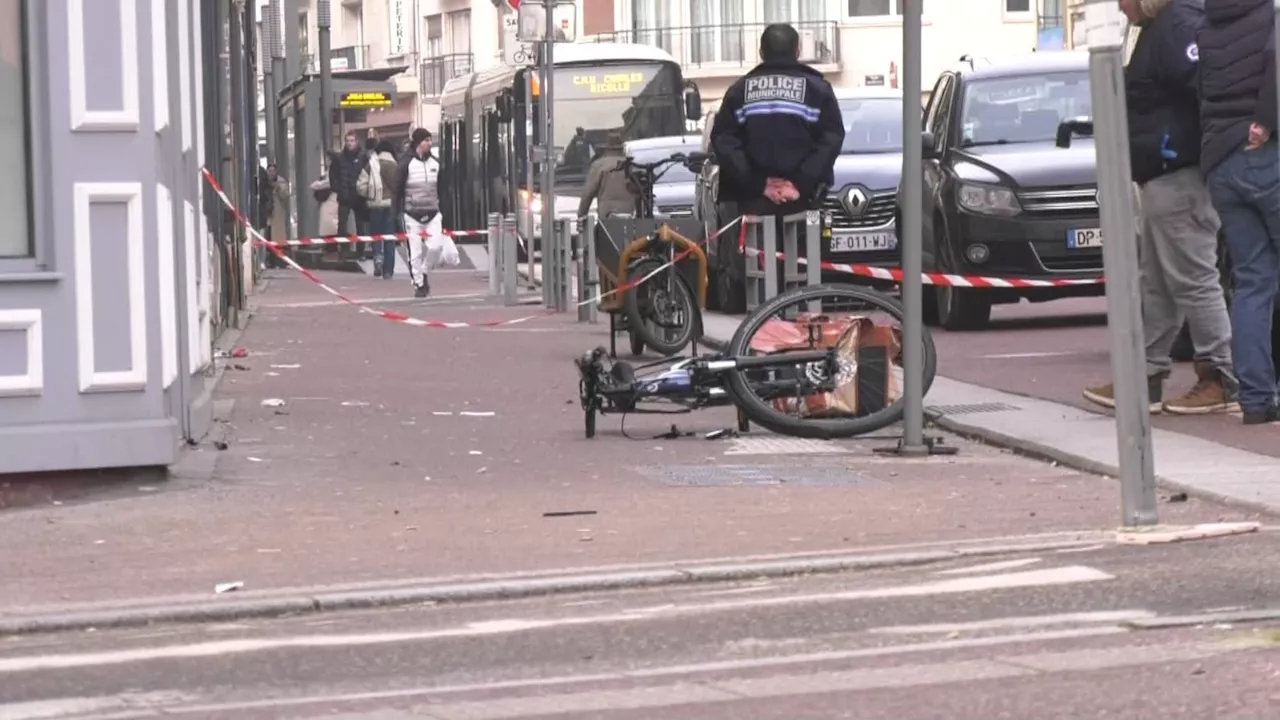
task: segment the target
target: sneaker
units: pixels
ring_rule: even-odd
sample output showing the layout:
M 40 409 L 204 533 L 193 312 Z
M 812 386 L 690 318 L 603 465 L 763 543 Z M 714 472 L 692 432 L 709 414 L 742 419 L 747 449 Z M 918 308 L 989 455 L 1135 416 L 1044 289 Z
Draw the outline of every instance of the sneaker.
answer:
M 384 274 L 381 265 L 375 264 L 372 274 L 374 278 L 380 278 L 384 276 Z
M 429 286 L 425 284 L 415 288 L 415 293 L 414 297 L 419 299 L 423 298 L 427 298 L 429 294 Z
M 394 271 L 388 271 L 383 273 L 381 277 L 386 280 L 391 280 L 394 276 Z
M 1182 396 L 1164 403 L 1164 410 L 1172 414 L 1189 415 L 1216 414 L 1238 412 L 1240 408 L 1233 385 L 1217 370 L 1209 366 L 1197 363 L 1196 369 L 1198 377 L 1197 382 L 1189 392 Z
M 1113 383 L 1100 386 L 1086 388 L 1083 392 L 1083 397 L 1094 404 L 1111 409 L 1115 409 L 1115 396 Z M 1149 409 L 1152 414 L 1160 414 L 1163 409 L 1162 399 L 1164 375 L 1156 375 L 1148 378 Z

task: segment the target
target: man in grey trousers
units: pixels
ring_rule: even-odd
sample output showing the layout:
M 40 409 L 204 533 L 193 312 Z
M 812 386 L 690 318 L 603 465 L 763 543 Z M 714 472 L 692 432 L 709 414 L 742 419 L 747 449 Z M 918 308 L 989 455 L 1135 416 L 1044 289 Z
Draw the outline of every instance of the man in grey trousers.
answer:
M 1204 0 L 1120 0 L 1121 10 L 1141 30 L 1125 71 L 1132 175 L 1139 188 L 1140 226 L 1139 255 L 1148 382 L 1152 411 L 1186 415 L 1238 412 L 1237 385 L 1232 367 L 1231 328 L 1217 266 L 1219 220 L 1201 172 L 1198 79 L 1199 50 L 1196 39 L 1205 19 Z M 1172 369 L 1170 353 L 1185 320 L 1189 325 L 1195 352 L 1196 385 L 1182 396 L 1164 401 L 1164 384 Z M 1101 406 L 1114 407 L 1114 387 L 1106 385 L 1086 389 L 1083 397 Z

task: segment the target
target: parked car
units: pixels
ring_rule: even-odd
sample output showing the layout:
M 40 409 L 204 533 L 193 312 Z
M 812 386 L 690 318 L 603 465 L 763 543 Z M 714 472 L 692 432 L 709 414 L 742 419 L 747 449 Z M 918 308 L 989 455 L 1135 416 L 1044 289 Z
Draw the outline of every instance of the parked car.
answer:
M 1102 273 L 1102 243 L 1096 185 L 1095 147 L 1091 138 L 1080 138 L 1061 149 L 1055 141 L 1064 121 L 1091 116 L 1087 53 L 1059 51 L 977 62 L 969 59 L 938 77 L 923 119 L 923 257 L 925 270 L 955 274 L 1037 278 L 1041 279 L 1095 277 Z M 926 320 L 952 330 L 977 329 L 988 324 L 993 304 L 1104 294 L 1102 284 L 1043 288 L 980 288 L 926 287 Z
M 656 216 L 670 218 L 691 218 L 694 213 L 696 176 L 685 164 L 674 164 L 657 179 L 654 188 L 654 207 Z M 628 141 L 624 146 L 624 152 L 636 162 L 647 164 L 667 158 L 676 153 L 697 153 L 701 147 L 701 136 L 695 135 L 662 137 Z
M 880 87 L 836 90 L 846 129 L 844 148 L 834 167 L 835 182 L 824 203 L 824 223 L 832 232 L 821 252 L 823 261 L 890 266 L 899 264 L 898 241 L 894 228 L 897 190 L 901 169 L 903 95 L 899 90 Z M 745 258 L 739 250 L 739 233 L 727 233 L 708 244 L 711 303 L 726 312 L 742 312 L 745 308 Z M 739 215 L 736 204 L 718 200 L 718 167 L 714 158 L 705 163 L 698 177 L 696 211 L 709 236 Z M 824 279 L 848 282 L 857 280 L 856 276 L 832 274 Z M 708 133 L 704 133 L 704 150 L 709 152 Z

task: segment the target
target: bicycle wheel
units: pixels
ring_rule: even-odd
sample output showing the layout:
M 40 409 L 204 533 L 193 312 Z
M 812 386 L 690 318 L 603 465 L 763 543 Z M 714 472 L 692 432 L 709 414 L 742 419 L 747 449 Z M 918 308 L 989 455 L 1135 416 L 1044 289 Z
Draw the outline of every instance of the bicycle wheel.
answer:
M 648 280 L 625 291 L 625 308 L 630 329 L 642 340 L 645 346 L 665 356 L 676 355 L 693 341 L 696 331 L 697 304 L 692 291 L 673 268 L 663 270 L 663 263 L 654 258 L 645 258 L 634 264 L 628 272 L 629 278 L 642 278 L 654 274 Z
M 878 430 L 901 420 L 904 412 L 900 348 L 893 347 L 893 339 L 874 346 L 860 344 L 850 363 L 841 362 L 840 378 L 816 378 L 838 384 L 845 399 L 856 393 L 855 408 L 844 402 L 842 411 L 813 412 L 808 398 L 789 397 L 777 391 L 777 387 L 799 386 L 803 377 L 810 378 L 822 368 L 812 365 L 730 371 L 725 383 L 736 404 L 751 421 L 776 433 L 811 439 L 847 438 Z M 905 314 L 898 300 L 869 288 L 850 285 L 821 285 L 797 289 L 778 296 L 746 316 L 726 348 L 726 356 L 735 357 L 828 347 L 834 342 L 815 338 L 811 328 L 805 336 L 798 328 L 816 327 L 846 337 L 843 333 L 855 322 L 868 329 L 868 337 L 901 339 L 894 329 L 884 334 L 885 321 L 876 322 L 875 316 L 900 324 Z M 937 358 L 932 336 L 925 327 L 923 338 L 925 393 L 930 388 L 936 374 Z M 781 328 L 794 334 L 796 342 L 768 348 L 755 341 Z M 852 370 L 852 379 L 845 375 L 845 368 Z M 772 320 L 782 324 L 767 325 Z

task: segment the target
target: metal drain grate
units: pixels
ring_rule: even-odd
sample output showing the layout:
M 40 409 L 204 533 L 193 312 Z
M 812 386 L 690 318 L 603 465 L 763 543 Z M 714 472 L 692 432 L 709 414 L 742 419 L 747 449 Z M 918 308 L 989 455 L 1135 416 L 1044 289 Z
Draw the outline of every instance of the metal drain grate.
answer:
M 958 404 L 953 405 L 931 406 L 927 409 L 931 412 L 945 416 L 1014 411 L 1022 410 L 1018 407 L 998 402 L 992 403 Z
M 713 487 L 742 486 L 772 486 L 785 485 L 808 486 L 831 486 L 860 484 L 874 481 L 871 477 L 851 469 L 835 466 L 800 467 L 781 465 L 669 465 L 665 466 L 646 466 L 631 468 L 647 477 L 674 486 Z

